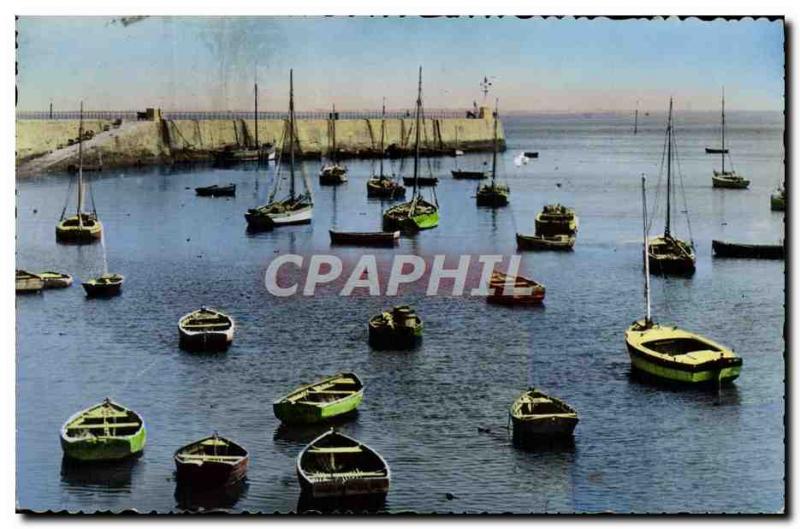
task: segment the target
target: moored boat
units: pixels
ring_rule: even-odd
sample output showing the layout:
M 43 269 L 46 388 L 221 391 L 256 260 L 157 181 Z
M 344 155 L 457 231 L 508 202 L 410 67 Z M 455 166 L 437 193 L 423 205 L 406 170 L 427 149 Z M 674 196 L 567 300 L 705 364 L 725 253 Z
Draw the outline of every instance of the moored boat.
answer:
M 358 497 L 356 496 L 374 496 L 385 497 L 390 489 L 391 474 L 388 464 L 375 450 L 355 439 L 331 429 L 309 443 L 298 456 L 296 466 L 299 484 L 303 493 L 314 499 Z
M 235 322 L 231 317 L 218 310 L 204 307 L 182 316 L 178 322 L 179 336 L 179 344 L 181 348 L 192 351 L 204 352 L 225 351 L 233 341 L 235 329 Z
M 385 99 L 382 106 L 381 130 L 380 139 L 380 159 L 379 174 L 371 177 L 367 182 L 367 196 L 391 199 L 395 199 L 405 196 L 406 189 L 394 178 L 384 174 L 384 158 L 386 154 L 385 147 Z
M 423 332 L 423 324 L 421 319 L 411 307 L 404 305 L 395 307 L 389 311 L 385 311 L 371 318 L 368 323 L 369 333 L 369 343 L 374 347 L 382 349 L 409 349 L 414 347 L 421 341 Z
M 325 377 L 318 381 L 298 388 L 277 400 L 273 404 L 273 410 L 277 418 L 285 424 L 313 424 L 332 420 L 353 413 L 363 400 L 363 383 L 355 373 L 341 373 Z
M 195 488 L 209 488 L 220 487 L 236 483 L 245 478 L 249 462 L 249 454 L 242 446 L 231 440 L 220 436 L 215 431 L 213 435 L 191 443 L 177 450 L 173 457 L 176 468 L 176 479 L 180 485 Z
M 493 151 L 491 174 L 491 182 L 488 184 L 479 185 L 476 195 L 476 201 L 478 206 L 493 207 L 503 207 L 509 204 L 510 187 L 506 184 L 496 182 L 497 180 L 498 129 L 499 113 L 497 102 L 494 114 Z
M 784 245 L 747 244 L 726 242 L 717 240 L 712 240 L 712 247 L 715 257 L 743 258 L 764 259 L 784 259 L 785 255 L 785 250 Z
M 781 186 L 771 195 L 770 200 L 770 206 L 772 211 L 785 211 L 786 197 L 785 188 Z
M 120 294 L 124 279 L 124 275 L 112 273 L 107 273 L 97 277 L 83 282 L 82 285 L 86 293 L 87 297 L 112 297 Z
M 512 425 L 512 437 L 515 444 L 522 445 L 534 445 L 538 442 L 561 438 L 567 438 L 571 437 L 579 420 L 577 412 L 567 404 L 561 400 L 548 395 L 536 388 L 531 388 L 520 395 L 511 405 L 509 414 Z
M 338 185 L 347 181 L 347 168 L 339 164 L 337 158 L 338 151 L 336 144 L 336 124 L 337 116 L 334 104 L 328 124 L 329 135 L 331 139 L 331 143 L 329 148 L 328 155 L 329 160 L 321 169 L 319 175 L 319 182 L 323 185 Z
M 15 277 L 15 287 L 16 293 L 22 294 L 27 293 L 37 293 L 46 287 L 43 278 L 36 274 L 22 270 L 16 270 Z
M 368 246 L 395 246 L 399 241 L 400 235 L 400 231 L 396 231 L 390 232 L 386 231 L 372 232 L 346 232 L 329 230 L 330 238 L 332 244 L 339 245 Z
M 35 275 L 41 277 L 44 282 L 44 288 L 48 289 L 55 288 L 65 288 L 71 286 L 73 282 L 72 276 L 68 274 L 50 271 L 43 272 L 40 272 Z
M 517 250 L 542 250 L 565 251 L 572 251 L 576 240 L 574 236 L 561 234 L 552 236 L 536 235 L 527 235 L 516 233 Z
M 450 171 L 454 179 L 459 179 L 480 180 L 488 178 L 489 175 L 487 171 L 477 170 L 473 170 L 455 169 Z
M 724 90 L 723 88 L 721 112 L 721 149 L 711 149 L 719 154 L 721 159 L 721 171 L 713 170 L 712 181 L 713 188 L 740 189 L 746 189 L 749 185 L 750 181 L 736 173 L 733 169 L 726 171 L 725 166 L 725 155 L 729 153 L 725 145 L 725 131 L 726 127 L 725 112 L 725 103 Z M 705 152 L 709 152 L 708 147 Z
M 539 154 L 538 151 L 525 151 L 524 154 L 525 157 L 531 159 L 533 159 L 538 158 Z
M 61 428 L 61 445 L 65 456 L 71 459 L 82 461 L 108 461 L 124 459 L 143 452 L 146 440 L 146 429 L 143 419 L 135 412 L 107 398 L 101 403 L 79 412 L 68 419 Z
M 544 299 L 546 291 L 544 285 L 522 276 L 510 276 L 501 272 L 493 271 L 488 283 L 489 289 L 489 294 L 486 300 L 491 303 L 507 305 L 538 305 L 542 303 Z
M 705 150 L 706 154 L 727 154 L 729 149 L 712 148 L 706 147 Z
M 434 177 L 430 176 L 429 177 L 419 176 L 415 179 L 412 175 L 403 177 L 403 182 L 405 186 L 413 186 L 416 184 L 417 187 L 433 187 L 437 186 L 439 181 L 438 177 Z
M 575 235 L 578 229 L 579 221 L 574 209 L 558 204 L 550 204 L 544 206 L 541 212 L 538 213 L 535 218 L 535 231 L 536 235 L 552 236 L 557 235 Z
M 230 182 L 230 184 L 222 186 L 216 184 L 208 186 L 195 188 L 195 191 L 198 196 L 222 197 L 220 196 L 235 196 L 236 190 L 236 184 Z

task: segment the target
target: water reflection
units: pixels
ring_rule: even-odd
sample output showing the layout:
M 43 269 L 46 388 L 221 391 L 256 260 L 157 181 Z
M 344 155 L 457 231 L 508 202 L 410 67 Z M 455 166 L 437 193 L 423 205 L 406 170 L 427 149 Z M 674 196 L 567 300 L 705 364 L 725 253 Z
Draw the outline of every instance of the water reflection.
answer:
M 218 510 L 225 511 L 233 508 L 237 503 L 245 494 L 249 486 L 246 479 L 235 483 L 210 489 L 204 488 L 199 489 L 184 485 L 178 484 L 175 489 L 174 496 L 176 503 L 176 507 L 181 510 L 190 511 L 214 511 Z
M 355 514 L 384 512 L 386 509 L 386 495 L 373 495 L 327 498 L 314 498 L 305 493 L 301 493 L 298 499 L 297 508 L 297 513 L 322 513 L 326 514 L 335 513 L 339 513 L 343 514 L 350 513 Z
M 90 463 L 83 462 L 63 457 L 61 467 L 61 482 L 66 486 L 78 489 L 91 488 L 97 488 L 112 492 L 130 492 L 134 471 L 137 467 L 139 457 L 129 458 L 121 461 Z

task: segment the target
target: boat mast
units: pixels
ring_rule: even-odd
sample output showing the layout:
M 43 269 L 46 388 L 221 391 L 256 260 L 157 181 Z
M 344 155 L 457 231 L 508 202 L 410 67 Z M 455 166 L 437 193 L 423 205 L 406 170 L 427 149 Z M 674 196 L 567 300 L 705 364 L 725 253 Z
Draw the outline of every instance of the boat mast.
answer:
M 415 153 L 413 171 L 413 197 L 416 198 L 418 194 L 418 179 L 420 147 L 420 118 L 422 102 L 421 98 L 422 66 L 419 67 L 418 92 L 418 97 L 416 102 L 415 131 Z
M 255 133 L 255 140 L 256 148 L 260 150 L 259 138 L 258 131 L 258 90 L 257 79 L 254 84 L 254 111 Z
M 332 141 L 332 151 L 330 156 L 331 160 L 335 165 L 337 161 L 336 154 L 336 115 L 335 104 L 333 104 L 332 107 L 331 121 Z
M 382 177 L 384 174 L 384 150 L 385 128 L 385 97 L 383 98 L 382 107 L 381 132 L 380 149 L 380 176 Z
M 496 188 L 495 187 L 496 171 L 497 162 L 498 142 L 498 123 L 499 117 L 498 113 L 499 99 L 496 99 L 495 113 L 494 120 L 493 143 L 492 173 L 492 189 Z
M 643 256 L 645 272 L 645 290 L 646 312 L 646 317 L 645 322 L 650 324 L 651 318 L 650 289 L 650 277 L 648 251 L 647 228 L 647 214 L 646 191 L 646 179 L 643 173 L 642 178 L 642 193 L 643 215 Z
M 673 101 L 670 97 L 667 131 L 667 201 L 666 214 L 665 237 L 670 237 L 671 206 L 671 174 L 672 130 L 672 119 Z
M 82 214 L 84 194 L 83 187 L 83 152 L 82 147 L 83 135 L 83 100 L 80 104 L 79 125 L 79 130 L 78 151 L 79 156 L 78 175 L 78 183 L 77 212 L 78 222 L 80 227 L 83 228 Z
M 290 89 L 289 112 L 289 128 L 290 150 L 290 199 L 294 200 L 295 194 L 295 167 L 294 150 L 295 146 L 294 129 L 294 111 L 293 88 L 293 70 L 290 68 Z
M 722 100 L 721 123 L 722 124 L 721 131 L 721 143 L 722 141 L 721 150 L 721 167 L 723 177 L 725 172 L 725 115 L 725 107 L 724 86 L 722 92 Z

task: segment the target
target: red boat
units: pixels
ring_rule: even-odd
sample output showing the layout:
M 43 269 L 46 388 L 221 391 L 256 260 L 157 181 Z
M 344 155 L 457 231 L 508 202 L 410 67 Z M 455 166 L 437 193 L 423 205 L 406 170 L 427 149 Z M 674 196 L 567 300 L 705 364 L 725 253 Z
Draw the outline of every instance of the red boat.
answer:
M 509 305 L 538 305 L 543 302 L 545 295 L 545 286 L 533 280 L 520 276 L 512 277 L 500 272 L 494 271 L 489 281 L 489 288 L 490 292 L 486 300 L 491 303 Z M 522 289 L 526 289 L 525 293 L 513 292 Z M 509 293 L 504 292 L 508 286 Z
M 248 452 L 238 444 L 215 433 L 211 436 L 185 446 L 176 451 L 174 458 L 177 474 L 177 480 L 179 484 L 196 488 L 211 488 L 228 485 L 241 481 L 246 475 L 249 459 Z

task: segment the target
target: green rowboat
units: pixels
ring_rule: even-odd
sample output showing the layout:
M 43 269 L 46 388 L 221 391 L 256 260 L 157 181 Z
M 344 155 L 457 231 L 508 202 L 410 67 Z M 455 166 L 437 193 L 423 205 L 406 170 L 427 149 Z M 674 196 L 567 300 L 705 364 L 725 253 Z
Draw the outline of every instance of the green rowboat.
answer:
M 82 461 L 108 461 L 125 459 L 143 452 L 146 440 L 146 429 L 143 419 L 135 412 L 106 398 L 102 403 L 91 407 L 77 413 L 68 419 L 61 428 L 61 444 L 65 456 L 71 459 Z
M 355 411 L 363 399 L 363 383 L 355 373 L 339 373 L 296 389 L 273 403 L 273 410 L 278 419 L 287 424 L 312 424 L 327 421 Z

